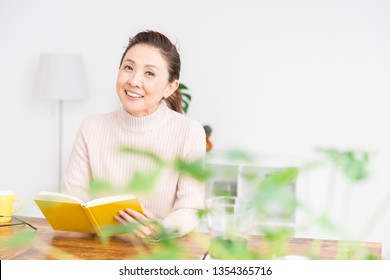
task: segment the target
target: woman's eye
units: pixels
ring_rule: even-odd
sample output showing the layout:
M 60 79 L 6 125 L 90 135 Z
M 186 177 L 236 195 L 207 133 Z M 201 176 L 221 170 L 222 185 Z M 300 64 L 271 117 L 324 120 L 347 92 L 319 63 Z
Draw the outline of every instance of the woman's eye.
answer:
M 154 72 L 148 71 L 147 70 L 146 75 L 153 76 L 156 74 L 152 73 Z
M 127 65 L 126 66 L 125 64 L 124 69 L 129 70 L 133 70 L 133 68 L 131 66 Z

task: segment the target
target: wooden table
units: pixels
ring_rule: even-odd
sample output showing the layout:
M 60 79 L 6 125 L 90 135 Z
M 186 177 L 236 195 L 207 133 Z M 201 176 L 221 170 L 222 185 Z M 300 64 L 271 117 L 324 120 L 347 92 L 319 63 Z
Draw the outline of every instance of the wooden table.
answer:
M 15 247 L 10 245 L 0 247 L 0 260 L 60 259 L 73 259 L 102 260 L 109 259 L 113 260 L 130 259 L 153 259 L 160 258 L 175 259 L 200 260 L 206 255 L 210 242 L 210 236 L 206 233 L 195 232 L 186 236 L 172 240 L 167 246 L 160 243 L 144 243 L 137 239 L 127 236 L 119 236 L 111 237 L 107 242 L 103 242 L 97 236 L 88 234 L 58 231 L 54 231 L 44 218 L 20 217 L 24 220 L 32 224 L 38 229 L 32 242 Z M 381 259 L 381 244 L 369 242 L 343 242 L 335 240 L 324 240 L 301 238 L 293 238 L 287 243 L 286 254 L 308 256 L 313 254 L 320 259 L 348 258 L 357 259 L 365 258 L 367 254 L 377 259 Z M 30 232 L 33 230 L 24 225 L 8 227 L 0 227 L 0 244 L 16 235 Z M 249 242 L 249 247 L 258 252 L 267 252 L 267 244 L 261 236 L 252 236 Z M 354 248 L 353 254 L 350 254 L 350 248 Z

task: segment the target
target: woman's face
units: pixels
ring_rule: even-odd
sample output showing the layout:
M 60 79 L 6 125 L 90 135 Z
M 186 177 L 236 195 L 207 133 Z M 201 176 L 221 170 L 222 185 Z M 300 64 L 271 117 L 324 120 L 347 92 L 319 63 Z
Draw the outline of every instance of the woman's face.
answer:
M 169 77 L 167 61 L 163 57 L 158 49 L 144 44 L 137 44 L 128 50 L 124 58 L 118 74 L 116 89 L 121 102 L 128 113 L 135 116 L 143 116 L 148 115 L 156 110 L 161 99 L 169 97 L 176 89 L 178 85 L 177 79 L 171 83 L 168 81 Z

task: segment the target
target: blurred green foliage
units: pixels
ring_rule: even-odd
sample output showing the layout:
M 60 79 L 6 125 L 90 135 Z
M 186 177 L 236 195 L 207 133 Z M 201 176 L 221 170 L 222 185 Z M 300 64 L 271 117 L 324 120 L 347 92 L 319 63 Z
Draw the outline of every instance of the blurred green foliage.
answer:
M 36 236 L 36 232 L 34 231 L 28 231 L 24 232 L 17 232 L 8 238 L 7 238 L 0 240 L 0 248 L 15 247 L 17 247 L 27 245 L 34 241 L 34 240 Z
M 300 173 L 319 166 L 327 161 L 308 162 L 305 166 L 279 169 L 264 176 L 260 175 L 254 171 L 243 172 L 244 179 L 254 187 L 254 194 L 252 198 L 252 204 L 259 215 L 268 215 L 268 207 L 277 204 L 283 206 L 282 214 L 287 216 L 300 207 L 305 211 L 310 212 L 309 208 L 297 201 L 295 197 L 285 192 L 285 187 L 296 181 Z M 188 161 L 178 158 L 168 162 L 152 152 L 131 147 L 120 147 L 121 152 L 134 156 L 146 157 L 154 163 L 154 168 L 146 172 L 135 171 L 126 189 L 132 191 L 141 191 L 150 192 L 161 174 L 163 168 L 170 168 L 182 174 L 200 181 L 207 181 L 213 174 L 212 170 L 207 167 L 203 160 Z M 226 244 L 226 240 L 213 240 L 211 245 L 213 250 L 218 253 L 218 258 L 227 259 L 267 259 L 282 256 L 286 253 L 287 242 L 292 236 L 292 230 L 282 226 L 261 227 L 261 233 L 267 245 L 267 253 L 249 250 L 246 246 Z M 359 151 L 340 151 L 329 147 L 329 149 L 318 149 L 325 159 L 341 170 L 344 175 L 352 182 L 358 182 L 368 177 L 369 153 Z M 158 248 L 151 254 L 150 259 L 180 259 L 184 249 L 172 240 L 178 233 L 167 232 L 161 227 L 154 241 L 159 240 Z M 7 239 L 0 241 L 0 248 L 12 247 L 25 245 L 33 241 L 35 236 L 34 232 L 17 233 Z M 246 162 L 251 165 L 254 161 L 253 156 L 248 153 L 237 150 L 226 152 L 225 157 L 233 161 Z M 112 187 L 109 182 L 97 179 L 91 182 L 90 188 L 91 194 L 108 193 Z M 333 232 L 342 231 L 325 215 L 318 215 L 315 219 L 319 226 Z M 137 225 L 130 224 L 104 228 L 108 235 L 125 231 L 130 235 L 137 230 Z M 315 259 L 320 244 L 314 244 L 309 258 Z M 207 216 L 207 209 L 199 209 L 197 218 L 201 219 Z M 340 258 L 350 257 L 348 254 L 356 254 L 356 248 L 352 248 Z M 188 107 L 188 103 L 191 99 L 190 95 L 182 92 L 183 96 L 188 99 L 182 102 Z M 374 257 L 368 253 L 362 258 L 371 259 Z M 180 84 L 180 90 L 189 90 L 186 86 Z M 102 238 L 102 242 L 108 242 L 110 238 Z
M 324 154 L 335 166 L 339 167 L 347 178 L 352 181 L 355 182 L 363 180 L 367 178 L 369 174 L 368 170 L 369 158 L 369 153 L 365 151 L 351 151 L 353 150 L 345 151 L 340 151 L 333 148 L 327 149 L 318 149 L 319 152 Z

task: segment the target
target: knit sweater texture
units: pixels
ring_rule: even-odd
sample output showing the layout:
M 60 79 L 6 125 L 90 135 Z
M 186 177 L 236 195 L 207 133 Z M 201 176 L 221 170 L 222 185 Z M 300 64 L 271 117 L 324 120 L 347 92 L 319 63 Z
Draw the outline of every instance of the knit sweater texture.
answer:
M 149 151 L 161 157 L 165 162 L 172 163 L 178 158 L 190 161 L 201 159 L 205 157 L 205 134 L 202 126 L 197 122 L 168 108 L 165 102 L 160 102 L 158 109 L 149 115 L 141 117 L 132 116 L 122 107 L 112 113 L 90 117 L 83 122 L 78 132 L 63 181 L 64 192 L 75 195 L 86 201 L 91 199 L 89 188 L 91 180 L 107 181 L 111 186 L 110 191 L 99 196 L 132 193 L 138 197 L 143 207 L 163 221 L 164 228 L 170 231 L 176 231 L 179 236 L 185 235 L 198 225 L 197 210 L 204 207 L 204 183 L 198 181 L 171 168 L 158 169 L 155 162 L 144 155 L 129 154 L 120 150 L 121 147 L 130 147 L 139 150 Z M 151 191 L 144 191 L 140 185 L 133 190 L 128 187 L 135 173 L 147 174 L 157 170 L 160 174 Z

